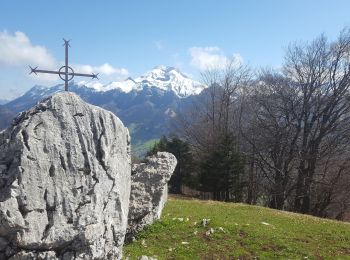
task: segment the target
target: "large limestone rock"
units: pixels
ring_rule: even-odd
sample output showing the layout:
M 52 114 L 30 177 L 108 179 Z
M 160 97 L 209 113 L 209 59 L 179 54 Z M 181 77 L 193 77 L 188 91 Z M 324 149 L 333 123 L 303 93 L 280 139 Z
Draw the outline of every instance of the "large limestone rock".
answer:
M 158 152 L 156 155 L 147 157 L 145 163 L 137 164 L 133 165 L 132 169 L 131 186 L 130 202 L 128 222 L 128 227 L 126 237 L 126 241 L 130 241 L 134 235 L 141 231 L 146 226 L 151 224 L 156 220 L 160 218 L 162 210 L 167 199 L 168 189 L 167 184 L 176 167 L 177 161 L 174 155 L 166 152 Z
M 126 231 L 130 192 L 130 141 L 128 131 L 119 119 L 110 112 L 83 102 L 76 94 L 62 91 L 43 101 L 30 110 L 19 115 L 14 121 L 12 127 L 0 133 L 0 259 L 119 259 Z

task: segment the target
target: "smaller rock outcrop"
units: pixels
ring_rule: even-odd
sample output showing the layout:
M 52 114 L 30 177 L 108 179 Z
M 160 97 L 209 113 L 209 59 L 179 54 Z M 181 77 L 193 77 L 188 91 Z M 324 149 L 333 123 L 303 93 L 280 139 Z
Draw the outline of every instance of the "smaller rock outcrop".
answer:
M 128 225 L 126 237 L 126 241 L 129 242 L 135 234 L 142 230 L 146 226 L 151 224 L 156 220 L 160 218 L 162 210 L 167 199 L 168 189 L 167 184 L 176 167 L 177 161 L 174 155 L 166 152 L 158 152 L 156 155 L 147 157 L 145 163 L 136 164 L 132 166 L 131 187 L 128 221 Z

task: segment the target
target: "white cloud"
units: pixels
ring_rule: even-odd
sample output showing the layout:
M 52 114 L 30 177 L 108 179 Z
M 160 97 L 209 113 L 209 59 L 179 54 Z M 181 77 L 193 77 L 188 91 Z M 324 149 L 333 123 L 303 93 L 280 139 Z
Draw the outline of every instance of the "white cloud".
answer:
M 124 68 L 118 68 L 114 67 L 107 63 L 103 63 L 105 64 L 98 66 L 85 65 L 73 64 L 68 65 L 73 68 L 74 72 L 79 73 L 84 73 L 88 74 L 97 73 L 100 75 L 98 75 L 99 79 L 108 81 L 115 80 L 125 79 L 129 74 L 128 70 Z M 59 80 L 59 79 L 58 75 L 47 74 L 43 74 L 39 73 L 36 75 L 32 74 L 28 75 L 33 79 L 37 79 L 43 81 L 55 81 Z M 57 64 L 54 70 L 56 70 L 64 64 Z M 74 78 L 74 80 L 83 79 L 85 78 L 83 77 L 76 77 L 78 78 Z
M 164 45 L 163 41 L 159 40 L 158 41 L 154 41 L 154 43 L 155 47 L 159 50 L 163 50 L 164 49 Z
M 27 36 L 22 32 L 16 32 L 12 35 L 6 31 L 0 32 L 0 66 L 14 68 L 14 67 L 25 69 L 25 73 L 29 72 L 28 65 L 34 67 L 38 66 L 38 69 L 58 70 L 63 64 L 62 62 L 58 62 L 56 58 L 52 55 L 46 47 L 33 44 Z M 125 78 L 129 73 L 127 69 L 114 67 L 108 63 L 105 63 L 99 66 L 85 65 L 76 65 L 72 64 L 70 65 L 76 72 L 85 73 L 99 73 L 101 77 L 106 76 L 115 79 Z M 37 73 L 37 75 L 33 74 L 28 75 L 31 79 L 50 82 L 59 80 L 57 75 Z M 62 49 L 62 55 L 63 53 L 63 47 Z
M 123 68 L 118 68 L 114 67 L 107 63 L 105 63 L 99 66 L 83 65 L 78 65 L 72 66 L 73 68 L 76 72 L 85 73 L 98 73 L 102 75 L 119 77 L 122 78 L 124 78 L 129 75 L 129 73 L 127 69 Z
M 180 58 L 180 57 L 179 53 L 175 53 L 172 55 L 172 59 L 175 67 L 180 69 L 181 71 L 182 69 L 184 64 L 183 63 Z
M 26 74 L 30 79 L 35 80 L 42 81 L 44 85 L 44 83 L 51 83 L 59 80 L 59 76 L 54 74 L 36 73 L 38 74 L 31 73 L 33 74 Z M 27 72 L 30 73 L 30 72 L 29 68 L 25 73 Z M 42 84 L 41 82 L 40 84 Z
M 0 65 L 5 66 L 16 66 L 18 67 L 30 65 L 40 66 L 49 68 L 53 68 L 55 66 L 56 62 L 54 58 L 48 51 L 45 47 L 37 45 L 33 45 L 30 41 L 28 37 L 22 32 L 16 32 L 12 35 L 7 32 L 8 31 L 0 32 Z
M 118 68 L 114 67 L 107 63 L 105 63 L 99 66 L 84 65 L 78 64 L 72 64 L 68 65 L 71 66 L 76 73 L 80 73 L 93 74 L 91 73 L 99 74 L 98 76 L 100 80 L 105 81 L 109 81 L 125 79 L 129 74 L 128 70 L 124 68 Z M 55 81 L 59 80 L 58 76 L 57 75 L 47 74 L 42 74 L 38 73 L 37 75 L 32 74 L 29 76 L 33 79 L 38 79 L 44 81 Z M 57 67 L 53 70 L 56 70 L 64 64 L 62 64 L 55 66 Z M 76 77 L 78 78 L 74 78 L 74 80 L 84 79 L 84 77 Z
M 188 50 L 191 56 L 191 65 L 201 70 L 222 69 L 229 63 L 233 62 L 237 66 L 242 65 L 243 60 L 240 54 L 234 54 L 231 56 L 227 56 L 222 52 L 220 48 L 215 46 L 209 47 L 192 47 Z

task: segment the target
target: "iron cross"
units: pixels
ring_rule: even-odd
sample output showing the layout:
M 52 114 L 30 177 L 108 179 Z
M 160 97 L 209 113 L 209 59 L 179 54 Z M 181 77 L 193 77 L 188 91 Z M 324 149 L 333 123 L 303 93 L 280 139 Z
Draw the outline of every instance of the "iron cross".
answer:
M 62 39 L 64 40 L 65 52 L 65 65 L 61 67 L 60 67 L 58 71 L 54 71 L 44 70 L 37 69 L 38 67 L 33 68 L 29 66 L 31 70 L 30 74 L 33 73 L 37 75 L 37 73 L 57 74 L 58 74 L 61 79 L 65 81 L 65 91 L 68 91 L 68 82 L 74 78 L 74 76 L 78 76 L 89 77 L 98 79 L 98 74 L 91 73 L 93 74 L 75 73 L 74 71 L 68 64 L 68 48 L 70 47 L 69 42 L 69 40 Z

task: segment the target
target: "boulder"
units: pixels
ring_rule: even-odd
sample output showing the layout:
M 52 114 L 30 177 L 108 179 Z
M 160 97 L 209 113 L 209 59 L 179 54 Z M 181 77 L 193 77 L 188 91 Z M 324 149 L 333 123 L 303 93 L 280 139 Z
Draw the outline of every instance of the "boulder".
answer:
M 130 141 L 128 130 L 114 114 L 103 109 L 85 103 L 75 94 L 68 92 L 60 92 L 44 100 L 31 109 L 20 114 L 13 122 L 11 127 L 0 133 L 0 258 L 25 259 L 120 259 L 126 230 L 129 205 L 131 178 Z M 153 187 L 152 183 L 143 187 Z M 157 185 L 160 193 L 164 191 Z M 140 197 L 136 203 L 142 202 Z
M 132 166 L 131 186 L 130 201 L 127 232 L 126 237 L 127 242 L 131 241 L 134 236 L 146 226 L 151 224 L 156 220 L 160 218 L 162 210 L 167 199 L 168 190 L 167 188 L 167 184 L 176 167 L 177 161 L 174 155 L 166 152 L 158 152 L 157 154 L 146 158 L 145 163 L 136 164 Z

